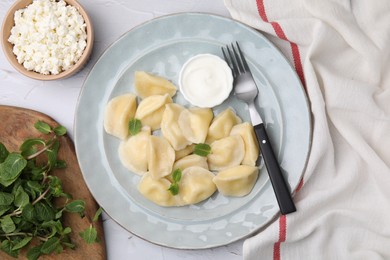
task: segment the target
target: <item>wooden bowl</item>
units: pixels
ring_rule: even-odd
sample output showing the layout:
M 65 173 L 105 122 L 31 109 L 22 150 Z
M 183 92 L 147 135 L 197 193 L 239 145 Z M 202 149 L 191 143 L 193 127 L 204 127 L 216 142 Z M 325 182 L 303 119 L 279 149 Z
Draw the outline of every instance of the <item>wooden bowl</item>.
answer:
M 88 15 L 82 6 L 75 0 L 64 0 L 69 5 L 74 6 L 83 17 L 86 25 L 87 39 L 87 44 L 82 55 L 78 61 L 70 68 L 57 74 L 53 74 L 45 75 L 34 71 L 30 71 L 26 69 L 23 65 L 18 62 L 16 57 L 13 51 L 13 44 L 7 41 L 11 33 L 11 30 L 14 25 L 14 14 L 17 10 L 25 8 L 33 2 L 33 0 L 17 0 L 11 7 L 6 14 L 2 26 L 2 37 L 1 42 L 4 53 L 8 60 L 14 68 L 22 74 L 28 77 L 39 80 L 54 80 L 66 78 L 76 73 L 83 68 L 89 59 L 92 52 L 93 47 L 94 33 L 92 24 L 90 19 Z

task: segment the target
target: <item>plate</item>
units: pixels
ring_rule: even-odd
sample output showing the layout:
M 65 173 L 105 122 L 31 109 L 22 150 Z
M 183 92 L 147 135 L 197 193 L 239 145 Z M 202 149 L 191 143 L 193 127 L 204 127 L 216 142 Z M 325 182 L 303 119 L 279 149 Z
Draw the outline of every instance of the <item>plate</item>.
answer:
M 127 32 L 107 49 L 93 67 L 86 79 L 79 98 L 75 119 L 75 146 L 83 176 L 92 194 L 108 215 L 123 227 L 134 234 L 153 243 L 169 247 L 187 249 L 202 249 L 225 245 L 250 235 L 274 219 L 279 212 L 278 206 L 265 167 L 260 167 L 260 174 L 255 186 L 250 194 L 241 198 L 225 197 L 217 193 L 207 200 L 196 205 L 168 208 L 158 206 L 147 200 L 137 191 L 137 184 L 140 177 L 124 168 L 119 159 L 118 152 L 119 140 L 105 133 L 103 126 L 104 109 L 108 101 L 114 97 L 129 92 L 135 93 L 133 84 L 135 71 L 142 70 L 165 77 L 177 85 L 179 73 L 182 65 L 192 56 L 203 53 L 209 53 L 222 56 L 221 47 L 234 41 L 238 40 L 247 58 L 260 92 L 256 102 L 257 107 L 264 120 L 276 154 L 291 190 L 297 187 L 306 165 L 311 139 L 311 121 L 307 98 L 296 74 L 284 57 L 267 39 L 258 32 L 242 24 L 227 18 L 201 13 L 183 13 L 158 18 L 149 21 Z M 228 107 L 233 107 L 239 116 L 245 121 L 249 121 L 249 114 L 246 105 L 231 95 L 224 103 L 214 108 L 215 115 Z M 189 106 L 181 94 L 177 92 L 174 102 Z

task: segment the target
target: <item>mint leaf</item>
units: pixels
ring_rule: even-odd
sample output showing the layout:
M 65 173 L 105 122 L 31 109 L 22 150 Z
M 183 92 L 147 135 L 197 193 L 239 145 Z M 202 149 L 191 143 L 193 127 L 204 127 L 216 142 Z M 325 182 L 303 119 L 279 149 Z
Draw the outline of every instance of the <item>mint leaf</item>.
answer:
M 211 149 L 210 145 L 203 143 L 198 143 L 200 144 L 196 144 L 194 148 L 194 154 L 196 154 L 200 156 L 205 157 L 211 153 Z
M 36 216 L 34 208 L 34 206 L 30 203 L 26 205 L 23 210 L 21 215 L 22 217 L 23 218 L 28 221 L 34 221 Z
M 4 144 L 0 142 L 0 163 L 3 163 L 5 159 L 6 159 L 9 154 L 9 153 Z
M 8 211 L 11 207 L 10 205 L 0 205 L 0 216 L 1 216 Z
M 67 167 L 67 163 L 65 161 L 61 160 L 57 160 L 56 165 L 55 163 L 55 168 L 58 169 L 62 169 Z
M 32 237 L 28 237 L 30 236 L 23 238 L 22 240 L 15 244 L 12 248 L 12 250 L 17 250 L 22 248 L 28 244 L 29 244 L 29 243 L 32 239 Z
M 94 222 L 98 221 L 99 218 L 102 213 L 103 209 L 100 207 L 99 207 L 95 214 L 93 219 L 91 220 Z
M 69 212 L 78 213 L 81 215 L 79 216 L 84 216 L 85 204 L 86 203 L 82 200 L 75 200 L 69 203 L 65 206 L 65 210 Z
M 42 121 L 37 121 L 34 125 L 35 128 L 39 131 L 44 134 L 48 134 L 51 133 L 52 130 L 50 126 L 46 123 Z
M 15 196 L 14 205 L 21 208 L 27 205 L 29 202 L 30 201 L 29 196 L 24 190 L 22 186 L 19 186 L 16 191 Z
M 66 229 L 65 227 L 61 233 L 63 235 L 69 234 L 73 231 L 72 230 L 70 227 L 66 227 Z
M 36 260 L 42 255 L 41 250 L 42 245 L 38 246 L 36 246 L 29 249 L 26 255 L 28 260 Z
M 46 144 L 45 140 L 44 140 L 40 138 L 33 138 L 29 139 L 26 139 L 22 144 L 19 149 L 23 155 L 23 153 L 34 154 L 37 150 L 36 146 L 45 146 Z
M 140 120 L 135 118 L 134 118 L 129 121 L 129 131 L 130 135 L 134 136 L 135 135 L 139 133 L 141 129 L 142 125 Z
M 46 150 L 46 154 L 48 159 L 48 165 L 50 168 L 51 169 L 55 168 L 57 163 L 57 158 L 58 152 L 57 145 L 59 144 L 57 139 L 56 142 L 54 142 L 52 147 L 51 148 Z
M 7 215 L 0 219 L 0 224 L 1 228 L 6 234 L 15 231 L 16 227 L 14 222 L 10 216 L 11 215 Z
M 91 224 L 87 229 L 79 233 L 82 238 L 83 238 L 86 243 L 91 244 L 98 241 L 97 236 L 97 231 Z
M 57 250 L 58 246 L 60 246 L 60 242 L 59 238 L 55 237 L 51 237 L 53 238 L 50 238 L 45 242 L 43 244 L 40 251 L 45 254 L 49 254 Z
M 34 205 L 34 212 L 38 221 L 49 221 L 54 219 L 55 217 L 55 213 L 53 208 L 46 203 L 42 201 L 43 202 L 39 202 Z
M 16 251 L 12 250 L 13 245 L 12 244 L 9 240 L 3 240 L 0 247 L 2 251 L 3 250 L 6 253 L 15 258 L 19 257 L 18 256 L 18 251 Z
M 174 182 L 175 183 L 172 183 L 168 189 L 171 193 L 173 195 L 177 195 L 179 192 L 179 187 L 178 183 Z
M 12 204 L 14 200 L 14 195 L 11 194 L 6 192 L 0 192 L 0 205 L 3 206 L 7 206 Z
M 179 182 L 181 180 L 182 172 L 180 169 L 176 169 L 172 174 L 173 181 L 175 182 Z
M 6 187 L 13 183 L 21 173 L 24 168 L 26 167 L 27 163 L 27 161 L 20 154 L 14 153 L 10 153 L 7 157 L 4 162 L 0 164 L 0 182 L 2 185 Z
M 67 132 L 66 128 L 62 126 L 57 126 L 59 127 L 55 127 L 53 130 L 55 134 L 55 135 L 60 136 L 62 136 L 66 134 Z

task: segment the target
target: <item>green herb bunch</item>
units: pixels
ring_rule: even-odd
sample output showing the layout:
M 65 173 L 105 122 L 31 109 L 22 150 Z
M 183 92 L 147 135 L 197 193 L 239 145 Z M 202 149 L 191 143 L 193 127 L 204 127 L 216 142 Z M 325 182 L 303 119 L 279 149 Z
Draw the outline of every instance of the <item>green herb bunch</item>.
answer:
M 58 159 L 58 152 L 60 145 L 59 137 L 66 134 L 66 130 L 62 125 L 54 128 L 39 120 L 34 126 L 42 133 L 47 135 L 48 139 L 36 138 L 25 140 L 20 147 L 20 152 L 9 152 L 5 146 L 0 141 L 0 249 L 14 257 L 18 257 L 21 249 L 28 248 L 27 259 L 36 259 L 41 255 L 61 252 L 65 248 L 76 248 L 70 239 L 71 228 L 63 226 L 62 221 L 63 212 L 72 212 L 84 217 L 85 204 L 84 200 L 72 200 L 72 196 L 63 190 L 61 180 L 50 173 L 55 169 L 66 168 L 66 162 Z M 79 234 L 88 242 L 97 241 L 96 231 L 92 226 Z M 100 208 L 94 219 L 95 222 L 101 212 Z M 55 198 L 63 203 L 54 203 Z

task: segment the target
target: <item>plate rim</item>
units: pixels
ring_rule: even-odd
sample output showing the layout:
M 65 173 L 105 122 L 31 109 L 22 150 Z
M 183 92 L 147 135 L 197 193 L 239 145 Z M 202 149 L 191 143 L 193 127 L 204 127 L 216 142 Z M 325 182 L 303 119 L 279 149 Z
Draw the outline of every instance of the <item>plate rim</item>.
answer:
M 236 23 L 247 30 L 259 36 L 265 42 L 279 53 L 281 58 L 288 66 L 292 73 L 292 75 L 298 83 L 303 94 L 306 109 L 305 112 L 307 117 L 308 125 L 307 147 L 305 147 L 306 154 L 304 155 L 305 159 L 302 169 L 298 177 L 299 181 L 293 186 L 289 183 L 292 196 L 294 196 L 302 180 L 307 167 L 312 146 L 313 128 L 313 122 L 310 102 L 308 94 L 294 68 L 290 62 L 275 44 L 274 44 L 259 31 L 242 22 L 238 21 L 234 19 L 216 14 L 204 12 L 181 12 L 163 15 L 162 15 L 143 22 L 129 29 L 121 35 L 104 49 L 84 79 L 80 93 L 77 100 L 77 105 L 75 111 L 74 124 L 73 131 L 75 139 L 75 146 L 76 154 L 79 154 L 77 135 L 77 126 L 78 112 L 81 98 L 84 93 L 86 83 L 96 64 L 100 62 L 111 48 L 123 39 L 130 33 L 141 28 L 150 23 L 157 22 L 155 21 L 181 16 L 204 16 L 216 18 L 225 21 Z M 281 211 L 278 210 L 263 223 L 253 230 L 245 235 L 238 237 L 236 237 L 225 243 L 213 244 L 200 247 L 193 247 L 172 245 L 156 242 L 141 235 L 134 232 L 122 224 L 108 212 L 104 210 L 106 214 L 120 226 L 127 231 L 143 240 L 159 246 L 176 249 L 207 249 L 227 245 L 248 237 L 263 230 L 274 221 Z M 90 186 L 86 178 L 85 174 L 82 174 L 83 178 L 91 192 L 94 195 Z

